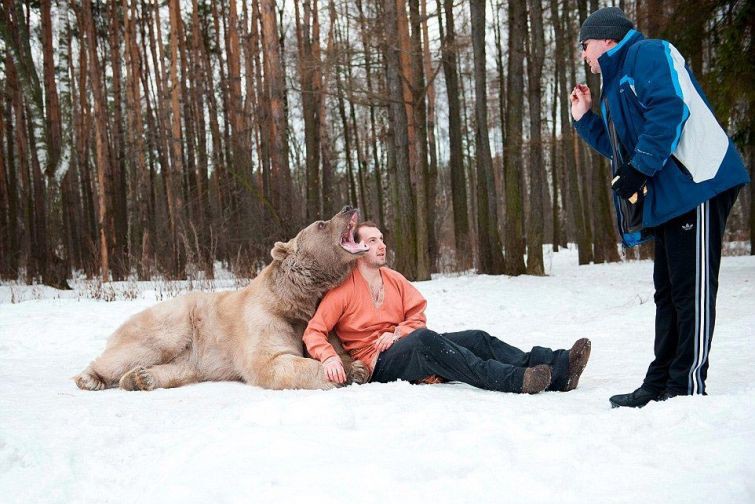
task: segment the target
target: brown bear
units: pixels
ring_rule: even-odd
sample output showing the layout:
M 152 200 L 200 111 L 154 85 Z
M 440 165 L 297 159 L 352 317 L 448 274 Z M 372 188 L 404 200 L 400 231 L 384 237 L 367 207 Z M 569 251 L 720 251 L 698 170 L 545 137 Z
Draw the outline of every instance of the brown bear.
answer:
M 118 386 L 127 390 L 147 390 L 175 387 L 203 381 L 238 380 L 268 389 L 329 389 L 337 386 L 325 378 L 321 362 L 303 356 L 302 333 L 324 293 L 342 282 L 350 272 L 357 257 L 361 256 L 368 247 L 353 240 L 353 229 L 358 221 L 358 210 L 346 207 L 329 221 L 318 221 L 305 228 L 287 243 L 277 242 L 271 252 L 273 260 L 249 285 L 240 291 L 212 293 L 195 292 L 162 302 L 131 317 L 111 335 L 102 354 L 74 379 L 80 389 L 99 390 Z M 342 352 L 350 382 L 363 383 L 369 378 L 366 366 L 360 361 L 352 361 Z

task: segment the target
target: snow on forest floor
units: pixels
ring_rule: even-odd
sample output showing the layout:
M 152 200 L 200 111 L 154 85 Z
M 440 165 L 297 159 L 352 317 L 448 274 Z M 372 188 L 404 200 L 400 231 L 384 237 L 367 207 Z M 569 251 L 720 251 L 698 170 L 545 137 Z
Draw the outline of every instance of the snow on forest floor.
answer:
M 238 383 L 207 383 L 154 392 L 79 391 L 70 379 L 102 351 L 108 335 L 129 316 L 169 294 L 149 283 L 129 286 L 132 299 L 106 302 L 42 287 L 0 286 L 0 501 L 5 502 L 366 502 L 700 502 L 755 502 L 755 385 L 749 374 L 755 361 L 755 256 L 725 257 L 722 261 L 716 325 L 707 384 L 710 396 L 677 398 L 640 409 L 611 409 L 607 397 L 639 387 L 652 356 L 654 311 L 651 261 L 578 267 L 574 250 L 546 256 L 547 277 L 446 276 L 415 284 L 428 300 L 428 326 L 442 332 L 479 327 L 525 350 L 536 344 L 561 349 L 584 335 L 592 339 L 592 357 L 577 390 L 567 393 L 548 392 L 532 396 L 489 392 L 458 383 L 417 386 L 402 382 L 353 386 L 331 391 L 268 391 Z M 213 287 L 233 288 L 235 282 L 225 279 Z

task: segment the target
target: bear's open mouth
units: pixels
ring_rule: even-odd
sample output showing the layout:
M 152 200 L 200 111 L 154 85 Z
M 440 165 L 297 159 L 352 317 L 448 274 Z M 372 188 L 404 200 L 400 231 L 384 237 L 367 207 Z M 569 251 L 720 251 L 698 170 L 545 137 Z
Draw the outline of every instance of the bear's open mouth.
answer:
M 354 254 L 366 251 L 370 248 L 365 243 L 356 243 L 353 236 L 353 231 L 357 224 L 358 220 L 358 213 L 355 210 L 348 222 L 346 228 L 340 236 L 340 246 L 350 253 Z

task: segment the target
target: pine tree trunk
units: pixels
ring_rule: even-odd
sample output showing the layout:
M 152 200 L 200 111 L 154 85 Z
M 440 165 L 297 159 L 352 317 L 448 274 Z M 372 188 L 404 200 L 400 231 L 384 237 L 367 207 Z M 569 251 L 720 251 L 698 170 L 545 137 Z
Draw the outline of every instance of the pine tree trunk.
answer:
M 181 99 L 181 112 L 183 120 L 185 145 L 184 154 L 184 170 L 182 174 L 182 183 L 184 207 L 184 216 L 186 223 L 184 237 L 184 246 L 186 250 L 192 252 L 192 264 L 198 268 L 207 268 L 202 260 L 204 243 L 200 241 L 199 231 L 196 224 L 199 220 L 200 209 L 197 197 L 198 189 L 198 184 L 196 175 L 198 150 L 195 119 L 191 89 L 194 81 L 194 75 L 187 46 L 188 40 L 185 29 L 185 23 L 181 21 L 178 34 L 178 45 L 180 65 Z
M 330 84 L 331 68 L 335 60 L 334 47 L 335 42 L 336 12 L 334 2 L 330 0 L 329 5 L 329 29 L 325 55 L 319 75 L 321 79 L 320 88 L 322 92 L 320 96 L 319 105 L 320 137 L 321 142 L 322 188 L 323 211 L 324 215 L 331 216 L 338 210 L 339 203 L 336 199 L 336 185 L 333 148 L 330 136 L 328 107 L 327 106 L 327 97 L 330 91 Z
M 551 163 L 552 203 L 551 207 L 552 213 L 552 250 L 557 253 L 563 238 L 559 208 L 559 192 L 560 188 L 559 177 L 560 172 L 559 168 L 561 161 L 559 157 L 558 144 L 556 132 L 557 128 L 557 114 L 558 86 L 557 81 L 559 68 L 556 64 L 556 73 L 551 91 L 554 105 L 551 108 L 551 148 L 550 157 Z
M 345 110 L 345 106 L 343 93 L 344 93 L 340 74 L 342 73 L 338 65 L 335 69 L 336 83 L 337 106 L 344 140 L 344 153 L 349 186 L 349 204 L 358 208 L 359 204 L 351 153 L 351 138 Z
M 560 118 L 562 138 L 564 148 L 565 168 L 568 182 L 569 211 L 566 215 L 574 221 L 578 250 L 578 264 L 588 264 L 592 257 L 591 243 L 587 241 L 587 237 L 577 172 L 574 148 L 573 133 L 569 117 L 569 101 L 566 82 L 566 69 L 568 54 L 565 45 L 568 39 L 565 35 L 557 0 L 551 0 L 551 11 L 555 31 L 556 47 L 556 59 L 561 65 L 562 72 L 559 73 L 559 80 Z
M 306 154 L 306 218 L 308 222 L 321 218 L 319 158 L 320 150 L 320 139 L 318 111 L 316 107 L 318 97 L 315 93 L 314 86 L 314 74 L 320 62 L 313 56 L 313 36 L 310 31 L 319 33 L 319 28 L 314 27 L 317 23 L 317 4 L 315 0 L 314 13 L 310 0 L 304 0 L 303 5 L 304 16 L 302 22 L 300 18 L 299 5 L 299 0 L 295 0 L 294 4 L 295 8 L 296 29 L 299 57 L 299 68 Z
M 7 265 L 7 278 L 13 280 L 18 279 L 20 246 L 18 222 L 19 222 L 19 209 L 17 167 L 14 145 L 13 106 L 11 97 L 14 92 L 11 86 L 15 80 L 13 64 L 8 54 L 4 60 L 6 76 L 4 92 L 4 98 L 0 103 L 3 107 L 0 112 L 3 116 L 5 126 L 4 137 L 6 149 L 4 158 L 7 171 L 7 199 L 8 211 L 7 218 L 8 254 L 4 257 Z
M 504 149 L 504 170 L 506 177 L 506 222 L 505 245 L 506 249 L 505 264 L 505 273 L 511 275 L 517 275 L 525 273 L 523 237 L 520 173 L 520 166 L 522 166 L 522 128 L 524 76 L 523 77 L 524 45 L 522 41 L 527 37 L 526 28 L 526 11 L 525 0 L 510 0 L 508 6 L 509 39 L 508 48 L 506 130 L 506 141 Z
M 390 100 L 389 111 L 393 153 L 395 157 L 395 174 L 389 181 L 395 196 L 393 200 L 394 223 L 392 236 L 395 243 L 396 259 L 394 267 L 410 280 L 416 279 L 417 274 L 414 199 L 411 192 L 409 146 L 409 133 L 401 71 L 402 67 L 400 59 L 398 19 L 396 0 L 384 0 L 386 85 Z
M 372 100 L 370 100 L 369 108 L 370 122 L 370 140 L 373 169 L 373 173 L 375 180 L 376 192 L 375 211 L 372 215 L 377 215 L 377 224 L 381 226 L 385 223 L 384 208 L 383 180 L 378 151 L 378 146 L 376 122 L 375 106 Z M 367 32 L 368 28 L 362 5 L 362 0 L 356 0 L 359 15 L 360 25 L 360 31 L 365 60 L 365 70 L 368 95 L 373 96 L 372 59 L 372 52 L 368 40 Z
M 155 223 L 155 232 L 158 228 L 166 239 L 155 242 L 159 249 L 155 251 L 161 268 L 171 277 L 175 276 L 178 268 L 176 251 L 178 247 L 175 222 L 175 205 L 168 193 L 172 178 L 171 154 L 168 95 L 166 89 L 168 77 L 165 67 L 159 4 L 152 2 L 147 15 L 146 23 L 148 30 L 149 47 L 152 64 L 144 64 L 145 77 L 143 84 L 145 97 L 150 95 L 148 84 L 151 68 L 154 73 L 154 85 L 157 93 L 154 99 L 154 109 L 147 99 L 147 119 L 149 131 L 153 131 L 152 138 L 157 150 L 160 169 L 159 182 L 154 189 L 163 191 L 161 197 L 155 199 L 156 207 L 155 215 L 167 216 L 167 230 L 162 223 Z M 145 45 L 143 50 L 146 62 L 146 37 L 142 37 Z
M 91 115 L 89 110 L 88 91 L 88 61 L 86 44 L 80 42 L 79 49 L 79 75 L 78 94 L 75 98 L 78 104 L 75 125 L 76 139 L 75 148 L 80 176 L 80 188 L 83 204 L 84 228 L 84 244 L 85 270 L 87 277 L 91 278 L 97 273 L 99 261 L 97 218 L 95 204 L 95 187 L 92 177 L 92 172 L 89 160 L 89 154 L 91 131 Z
M 543 196 L 545 184 L 543 150 L 541 115 L 542 95 L 542 68 L 545 56 L 545 43 L 541 0 L 528 0 L 530 25 L 527 61 L 528 89 L 528 96 L 530 116 L 530 147 L 529 151 L 530 205 L 530 215 L 528 220 L 527 239 L 527 273 L 533 275 L 544 275 L 543 246 Z
M 582 264 L 587 264 L 593 261 L 593 234 L 590 213 L 591 208 L 588 198 L 590 192 L 590 171 L 591 167 L 581 161 L 578 145 L 580 141 L 571 124 L 570 104 L 568 98 L 568 90 L 564 88 L 567 99 L 562 112 L 562 120 L 565 119 L 568 131 L 569 146 L 575 163 L 575 169 L 573 173 L 574 182 L 572 186 L 572 173 L 569 174 L 570 184 L 574 189 L 572 193 L 576 208 L 581 210 L 580 214 L 576 216 L 575 223 L 578 231 L 577 235 L 578 245 L 582 244 L 584 250 L 578 252 Z M 572 87 L 576 82 L 576 60 L 573 56 L 573 51 L 567 49 L 570 39 L 568 33 L 570 33 L 572 8 L 564 8 L 563 23 L 564 28 L 562 32 L 564 49 L 570 72 L 570 80 Z M 580 217 L 582 222 L 580 227 Z
M 454 236 L 457 268 L 461 270 L 467 270 L 472 265 L 472 253 L 468 207 L 462 133 L 461 108 L 459 82 L 457 70 L 457 46 L 454 23 L 452 0 L 444 0 L 446 26 L 445 37 L 443 33 L 442 16 L 439 16 L 444 74 L 448 101 L 449 161 L 449 165 L 451 177 L 451 194 L 453 213 Z M 437 0 L 438 13 L 442 12 L 439 0 Z
M 76 110 L 77 86 L 74 68 L 73 40 L 72 30 L 70 24 L 66 23 L 65 32 L 65 44 L 67 60 L 67 66 L 65 70 L 70 77 L 70 87 L 66 104 L 70 113 L 69 132 L 67 136 L 67 141 L 70 147 L 70 157 L 69 166 L 61 186 L 61 199 L 63 207 L 63 218 L 64 222 L 67 271 L 84 269 L 84 264 L 82 250 L 82 245 L 84 241 L 83 228 L 82 196 L 79 190 L 79 163 L 75 147 L 76 137 L 75 126 L 78 120 Z
M 105 108 L 106 100 L 102 85 L 99 79 L 101 74 L 96 44 L 96 37 L 91 8 L 91 0 L 83 0 L 83 26 L 86 33 L 86 40 L 88 55 L 90 82 L 94 102 L 97 173 L 97 180 L 99 247 L 99 263 L 102 282 L 109 281 L 110 266 L 109 247 L 111 233 L 110 220 L 110 210 L 111 206 L 107 200 L 108 188 L 107 174 L 111 173 L 110 164 L 109 146 L 107 138 L 107 112 Z
M 47 191 L 38 154 L 31 110 L 27 106 L 26 117 L 27 136 L 32 175 L 32 193 L 29 200 L 33 206 L 30 215 L 33 219 L 31 246 L 31 256 L 36 276 L 40 277 L 43 283 L 57 288 L 64 287 L 51 276 L 50 252 L 48 245 Z
M 467 87 L 474 88 L 474 81 L 472 72 L 462 72 L 461 62 L 457 60 L 457 75 L 461 76 L 459 83 L 459 89 L 461 98 L 462 124 L 464 152 L 464 163 L 466 167 L 465 178 L 467 184 L 466 191 L 469 196 L 467 210 L 470 220 L 470 243 L 472 244 L 473 258 L 473 264 L 479 267 L 480 260 L 479 241 L 477 237 L 478 222 L 479 216 L 476 194 L 478 175 L 476 169 L 476 159 L 472 156 L 471 149 L 474 144 L 473 138 L 470 138 L 470 132 L 472 129 L 467 111 L 468 110 Z M 468 75 L 466 83 L 464 77 L 465 73 Z
M 434 216 L 437 203 L 438 163 L 435 131 L 436 117 L 435 109 L 436 103 L 434 81 L 437 73 L 433 71 L 431 58 L 426 0 L 420 0 L 420 16 L 422 27 L 423 55 L 422 56 L 425 74 L 429 80 L 427 84 L 426 94 L 427 98 L 427 133 L 429 157 L 429 162 L 426 180 L 427 196 L 427 217 Z M 428 245 L 431 265 L 434 271 L 438 270 L 439 250 L 438 230 L 440 219 L 431 217 L 428 227 Z M 442 16 L 440 9 L 437 16 Z
M 145 147 L 143 126 L 140 83 L 141 69 L 141 61 L 136 39 L 135 23 L 137 19 L 135 4 L 132 0 L 129 15 L 127 0 L 122 0 L 125 24 L 124 29 L 127 78 L 126 89 L 129 142 L 128 157 L 132 161 L 136 182 L 136 186 L 132 192 L 132 197 L 136 199 L 136 219 L 138 223 L 138 238 L 136 242 L 137 248 L 134 255 L 137 260 L 137 272 L 139 280 L 146 280 L 150 278 L 151 261 L 151 237 L 149 225 L 149 175 L 145 157 Z
M 212 267 L 211 247 L 217 243 L 216 257 L 226 259 L 230 258 L 225 239 L 220 241 L 211 234 L 210 227 L 215 215 L 220 216 L 221 222 L 228 209 L 229 199 L 225 182 L 227 178 L 223 145 L 223 140 L 218 121 L 219 114 L 217 101 L 213 84 L 210 58 L 202 35 L 203 31 L 201 27 L 198 6 L 194 0 L 192 15 L 193 33 L 193 46 L 196 54 L 199 78 L 196 103 L 199 125 L 203 124 L 204 118 L 203 106 L 200 102 L 204 95 L 207 99 L 209 128 L 212 145 L 212 164 L 214 169 L 215 191 L 211 199 L 211 187 L 208 167 L 200 164 L 198 178 L 202 193 L 202 205 L 204 209 L 205 221 L 203 234 L 210 243 L 205 259 L 207 263 L 205 267 L 206 271 Z M 249 44 L 257 44 L 253 37 Z M 247 79 L 252 79 L 255 75 L 247 75 Z M 256 26 L 254 19 L 251 26 Z M 256 51 L 256 45 L 252 50 Z
M 432 266 L 430 262 L 430 244 L 428 228 L 434 227 L 430 219 L 430 215 L 434 215 L 428 207 L 427 195 L 427 181 L 429 169 L 427 143 L 427 113 L 425 101 L 425 83 L 423 63 L 422 36 L 419 8 L 419 0 L 409 0 L 411 31 L 411 48 L 412 88 L 413 114 L 415 122 L 415 138 L 418 161 L 414 166 L 416 222 L 416 238 L 417 280 L 429 280 Z
M 409 153 L 410 176 L 412 183 L 412 192 L 416 191 L 415 168 L 418 162 L 418 153 L 416 139 L 416 120 L 414 116 L 414 109 L 412 87 L 414 80 L 411 61 L 411 44 L 409 34 L 409 27 L 406 12 L 407 5 L 406 4 L 407 0 L 395 0 L 396 4 L 397 28 L 398 37 L 397 42 L 399 51 L 400 73 L 403 95 L 403 102 L 406 109 L 408 145 Z
M 291 185 L 291 175 L 289 165 L 289 153 L 287 129 L 285 110 L 285 83 L 279 44 L 275 7 L 275 0 L 261 0 L 260 9 L 263 28 L 263 50 L 265 57 L 266 79 L 270 94 L 271 130 L 271 152 L 273 183 L 273 200 L 279 215 L 292 216 Z
M 206 86 L 206 79 L 204 73 L 204 55 L 201 48 L 203 43 L 201 40 L 202 26 L 199 20 L 197 0 L 192 0 L 191 45 L 188 51 L 192 77 L 190 81 L 191 112 L 196 138 L 197 157 L 195 169 L 192 175 L 197 192 L 192 197 L 196 223 L 199 259 L 200 265 L 207 278 L 214 278 L 213 255 L 213 243 L 210 231 L 210 224 L 212 212 L 210 206 L 208 173 L 209 169 L 209 157 L 207 139 L 207 126 L 205 116 L 205 106 L 204 97 L 210 88 Z
M 38 274 L 37 265 L 32 254 L 34 231 L 33 198 L 33 191 L 30 173 L 25 109 L 14 67 L 9 69 L 9 80 L 13 79 L 11 85 L 14 114 L 15 132 L 14 139 L 18 165 L 19 176 L 19 196 L 23 208 L 21 218 L 22 230 L 20 248 L 20 264 L 26 266 L 26 283 L 31 284 Z
M 170 29 L 170 67 L 169 71 L 170 91 L 170 143 L 171 165 L 166 183 L 166 188 L 171 221 L 171 233 L 174 241 L 173 256 L 174 267 L 172 274 L 177 278 L 183 274 L 185 259 L 181 239 L 185 232 L 184 209 L 184 201 L 181 188 L 181 179 L 184 172 L 183 151 L 183 135 L 181 121 L 181 110 L 182 90 L 178 75 L 179 57 L 179 33 L 181 20 L 180 15 L 180 2 L 176 0 L 170 0 L 169 9 Z
M 487 109 L 487 84 L 485 50 L 485 0 L 471 0 L 470 5 L 472 28 L 472 41 L 474 53 L 475 83 L 475 110 L 476 122 L 475 137 L 477 169 L 478 239 L 480 254 L 480 263 L 479 272 L 487 274 L 501 274 L 504 270 L 502 250 L 497 223 L 497 208 L 495 187 L 492 169 L 492 161 L 489 143 Z
M 5 131 L 4 110 L 0 110 L 0 279 L 4 280 L 15 279 L 13 272 L 10 266 L 10 256 L 13 251 L 10 249 L 11 241 L 9 219 L 10 194 L 9 193 L 9 175 L 7 174 L 8 166 L 6 166 L 6 155 L 4 141 L 6 136 Z M 5 76 L 5 69 L 1 67 L 3 72 Z M 14 170 L 13 165 L 9 169 Z
M 359 126 L 357 122 L 356 111 L 354 100 L 349 99 L 349 115 L 351 123 L 351 127 L 353 134 L 354 144 L 357 156 L 357 181 L 359 198 L 360 204 L 359 208 L 366 210 L 367 204 L 365 185 L 365 178 L 367 169 L 365 155 L 360 141 Z M 347 82 L 349 90 L 353 89 L 353 79 L 351 62 L 353 58 L 349 57 L 349 62 L 346 66 L 347 72 Z
M 42 37 L 44 81 L 46 114 L 45 118 L 48 135 L 48 146 L 47 153 L 49 157 L 45 171 L 48 177 L 52 177 L 61 154 L 62 142 L 61 116 L 59 100 L 55 78 L 55 64 L 53 54 L 51 11 L 50 0 L 40 0 Z

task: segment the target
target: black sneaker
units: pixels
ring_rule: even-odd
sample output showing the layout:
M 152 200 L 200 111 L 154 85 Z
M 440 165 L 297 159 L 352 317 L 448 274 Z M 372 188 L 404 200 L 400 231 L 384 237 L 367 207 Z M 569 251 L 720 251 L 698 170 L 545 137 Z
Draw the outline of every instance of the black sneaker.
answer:
M 675 392 L 670 391 L 666 390 L 668 391 L 664 391 L 658 398 L 657 401 L 665 401 L 672 398 L 682 395 Z
M 613 408 L 622 407 L 627 407 L 640 408 L 652 401 L 657 401 L 661 395 L 660 393 L 651 392 L 641 387 L 631 393 L 625 394 L 613 395 L 609 400 Z

